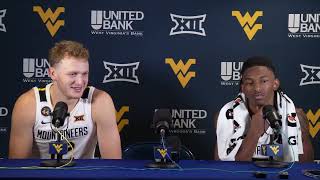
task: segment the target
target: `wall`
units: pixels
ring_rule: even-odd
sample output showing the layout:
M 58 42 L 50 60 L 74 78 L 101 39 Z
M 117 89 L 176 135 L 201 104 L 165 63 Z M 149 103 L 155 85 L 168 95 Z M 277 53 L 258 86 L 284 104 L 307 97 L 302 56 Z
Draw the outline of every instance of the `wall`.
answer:
M 320 95 L 319 91 L 320 75 L 319 55 L 320 35 L 319 12 L 320 1 L 302 1 L 292 0 L 274 1 L 235 1 L 231 0 L 217 1 L 191 1 L 187 0 L 165 1 L 132 0 L 102 1 L 95 0 L 87 1 L 30 1 L 7 0 L 0 2 L 0 42 L 1 56 L 0 77 L 2 84 L 0 99 L 0 157 L 7 157 L 11 113 L 16 98 L 23 92 L 34 86 L 44 84 L 50 81 L 47 72 L 47 62 L 48 50 L 54 43 L 63 39 L 74 40 L 84 43 L 90 49 L 90 84 L 106 91 L 111 95 L 115 103 L 123 146 L 142 141 L 153 141 L 158 139 L 151 127 L 154 109 L 169 108 L 173 111 L 173 134 L 179 135 L 183 143 L 195 153 L 197 159 L 211 159 L 214 141 L 213 116 L 224 104 L 234 98 L 238 91 L 239 71 L 244 60 L 252 55 L 261 55 L 270 57 L 278 70 L 282 88 L 307 114 L 316 154 L 316 158 L 320 158 L 319 143 L 319 124 L 320 110 L 319 103 Z M 108 13 L 117 13 L 119 17 L 110 19 Z M 305 17 L 316 17 L 311 19 Z

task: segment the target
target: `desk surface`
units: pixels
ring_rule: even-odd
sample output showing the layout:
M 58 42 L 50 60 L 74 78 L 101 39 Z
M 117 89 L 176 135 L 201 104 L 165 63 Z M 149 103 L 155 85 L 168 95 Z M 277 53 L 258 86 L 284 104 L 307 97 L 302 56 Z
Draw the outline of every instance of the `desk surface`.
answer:
M 67 167 L 59 169 L 39 169 L 40 160 L 14 160 L 0 159 L 0 178 L 33 179 L 90 179 L 88 178 L 95 179 L 256 179 L 253 175 L 255 171 L 262 171 L 267 172 L 267 179 L 279 179 L 278 172 L 286 168 L 260 168 L 249 162 L 232 162 L 210 161 L 195 161 L 197 160 L 184 161 L 178 162 L 182 169 L 148 169 L 143 166 L 151 161 L 125 160 L 100 160 L 96 159 L 90 160 L 76 160 L 76 166 L 72 167 Z M 291 168 L 287 170 L 289 173 L 289 179 L 313 179 L 303 175 L 302 171 L 306 169 L 320 169 L 320 165 L 315 163 L 295 163 Z

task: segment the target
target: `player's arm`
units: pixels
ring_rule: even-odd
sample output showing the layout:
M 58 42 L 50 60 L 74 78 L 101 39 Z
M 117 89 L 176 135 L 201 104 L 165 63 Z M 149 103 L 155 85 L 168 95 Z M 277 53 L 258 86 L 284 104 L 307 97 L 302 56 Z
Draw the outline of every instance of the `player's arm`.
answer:
M 96 89 L 93 94 L 92 111 L 92 117 L 96 124 L 97 128 L 97 134 L 99 147 L 101 158 L 112 159 L 121 159 L 122 155 L 121 150 L 121 145 L 119 133 L 117 126 L 115 108 L 112 99 L 106 92 Z
M 302 109 L 297 108 L 296 111 L 299 119 L 301 130 L 302 138 L 303 150 L 303 154 L 299 154 L 299 161 L 302 162 L 312 162 L 314 159 L 314 153 L 312 144 L 310 138 L 309 129 L 309 125 L 308 120 L 306 115 L 303 111 Z
M 261 108 L 255 115 L 254 113 L 249 121 L 249 123 L 250 123 L 248 132 L 245 137 L 235 157 L 235 160 L 238 161 L 251 161 L 254 154 L 255 153 L 259 138 L 265 132 L 263 131 L 269 127 L 263 118 Z
M 30 158 L 32 154 L 33 136 L 33 128 L 35 120 L 35 112 L 36 104 L 34 92 L 32 89 L 20 96 L 17 100 L 15 104 L 12 112 L 11 129 L 9 147 L 9 158 L 15 159 L 26 158 Z

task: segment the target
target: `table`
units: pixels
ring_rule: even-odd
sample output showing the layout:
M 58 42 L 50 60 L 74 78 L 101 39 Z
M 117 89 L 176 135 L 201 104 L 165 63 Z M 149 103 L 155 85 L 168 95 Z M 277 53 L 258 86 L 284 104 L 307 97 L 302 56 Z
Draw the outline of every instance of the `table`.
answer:
M 0 178 L 23 179 L 104 179 L 185 179 L 258 179 L 254 176 L 254 172 L 263 171 L 267 173 L 266 179 L 280 179 L 278 176 L 278 172 L 286 168 L 261 168 L 256 166 L 250 162 L 227 162 L 217 161 L 195 160 L 185 160 L 178 163 L 182 169 L 155 169 L 147 168 L 143 167 L 151 161 L 143 160 L 102 160 L 98 159 L 84 160 L 75 160 L 76 164 L 74 167 L 54 168 L 45 169 L 39 167 L 41 160 L 36 159 L 16 160 L 0 159 Z M 294 163 L 292 167 L 286 171 L 289 173 L 289 179 L 313 179 L 303 175 L 302 171 L 306 169 L 320 169 L 320 165 L 316 163 Z

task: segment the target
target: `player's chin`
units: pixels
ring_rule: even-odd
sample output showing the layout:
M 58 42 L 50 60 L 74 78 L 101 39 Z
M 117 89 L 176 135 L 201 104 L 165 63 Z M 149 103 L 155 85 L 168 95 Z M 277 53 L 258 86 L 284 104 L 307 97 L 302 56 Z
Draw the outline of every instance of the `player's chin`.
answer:
M 266 104 L 266 100 L 264 99 L 256 99 L 255 102 L 256 105 L 261 106 L 265 106 Z
M 83 91 L 79 92 L 80 91 L 74 91 L 70 93 L 69 96 L 74 99 L 78 99 L 82 97 Z
M 262 106 L 266 103 L 266 100 L 263 98 L 251 97 L 253 98 L 249 98 L 249 101 L 254 102 L 255 105 Z

